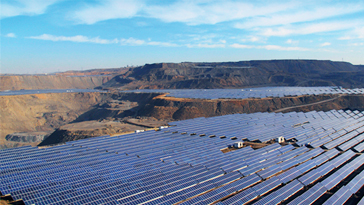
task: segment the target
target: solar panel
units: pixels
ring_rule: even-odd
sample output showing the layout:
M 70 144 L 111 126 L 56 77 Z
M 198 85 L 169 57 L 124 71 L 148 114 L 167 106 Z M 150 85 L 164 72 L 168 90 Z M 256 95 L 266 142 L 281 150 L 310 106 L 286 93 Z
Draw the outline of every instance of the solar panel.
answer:
M 336 192 L 327 200 L 322 204 L 325 205 L 340 205 L 345 204 L 346 201 L 350 198 L 352 194 L 349 189 L 344 186 L 341 188 Z
M 179 203 L 186 204 L 199 203 L 203 204 L 214 203 L 224 199 L 221 204 L 239 204 L 255 200 L 259 203 L 295 198 L 298 193 L 304 192 L 301 183 L 307 186 L 316 185 L 317 180 L 324 176 L 331 179 L 319 183 L 329 189 L 353 174 L 364 162 L 364 157 L 358 156 L 350 149 L 358 151 L 360 144 L 351 146 L 346 152 L 340 153 L 336 148 L 325 151 L 319 147 L 309 148 L 289 144 L 284 146 L 274 143 L 258 149 L 249 146 L 241 149 L 232 149 L 225 153 L 220 150 L 235 142 L 231 137 L 236 137 L 238 141 L 244 138 L 263 141 L 282 136 L 301 140 L 310 139 L 312 144 L 323 139 L 344 139 L 339 147 L 355 139 L 358 143 L 362 138 L 359 131 L 362 127 L 363 116 L 357 119 L 353 118 L 351 113 L 330 111 L 326 112 L 295 113 L 268 113 L 238 114 L 173 122 L 176 126 L 164 129 L 166 132 L 149 131 L 119 136 L 104 136 L 81 140 L 43 149 L 28 147 L 14 149 L 0 150 L 0 189 L 3 194 L 10 194 L 16 199 L 23 199 L 26 204 L 38 203 L 53 204 L 59 203 L 92 204 L 111 203 L 132 204 L 140 203 L 151 204 L 164 204 Z M 358 184 L 350 181 L 351 193 L 356 192 L 362 187 L 362 181 L 357 177 Z M 320 196 L 309 198 L 314 201 Z M 302 125 L 308 119 L 310 123 Z M 303 126 L 295 127 L 296 123 Z M 209 138 L 210 134 L 217 137 Z

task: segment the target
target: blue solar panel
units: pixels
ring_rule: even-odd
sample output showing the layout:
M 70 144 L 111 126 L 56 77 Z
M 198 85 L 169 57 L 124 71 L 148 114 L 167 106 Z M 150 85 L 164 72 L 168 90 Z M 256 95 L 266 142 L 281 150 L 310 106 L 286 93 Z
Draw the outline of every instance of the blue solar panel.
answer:
M 353 94 L 364 93 L 364 89 L 341 89 L 333 87 L 264 87 L 262 88 L 257 88 L 235 89 L 188 89 L 190 90 L 182 89 L 174 89 L 152 90 L 137 90 L 121 91 L 124 92 L 131 92 L 154 93 L 170 93 L 166 96 L 169 96 L 179 98 L 185 98 L 208 99 L 215 99 L 224 98 L 237 99 L 256 98 L 279 97 L 293 96 L 308 95 L 331 94 Z M 356 113 L 351 113 L 354 115 Z
M 66 203 L 90 204 L 111 203 L 131 204 L 142 203 L 150 204 L 193 203 L 215 203 L 223 199 L 222 204 L 243 203 L 257 199 L 257 202 L 284 200 L 301 189 L 300 181 L 305 185 L 314 185 L 321 176 L 332 178 L 331 182 L 325 180 L 321 182 L 327 189 L 346 178 L 362 165 L 364 157 L 358 156 L 349 149 L 344 154 L 335 149 L 325 151 L 319 147 L 313 148 L 301 147 L 291 144 L 283 146 L 276 143 L 257 149 L 249 146 L 224 153 L 220 150 L 235 142 L 231 137 L 236 136 L 238 141 L 244 138 L 263 141 L 273 139 L 279 136 L 284 136 L 288 139 L 311 140 L 311 145 L 323 139 L 345 139 L 339 146 L 354 139 L 358 142 L 363 139 L 358 130 L 362 128 L 363 115 L 355 120 L 353 113 L 328 111 L 330 112 L 290 113 L 267 113 L 239 114 L 174 122 L 175 126 L 163 130 L 170 132 L 160 132 L 150 131 L 113 137 L 103 136 L 71 142 L 62 145 L 40 149 L 31 147 L 4 150 L 0 150 L 0 190 L 5 194 L 11 194 L 16 199 L 22 199 L 27 203 L 43 203 L 47 204 Z M 358 179 L 358 183 L 349 182 L 354 187 L 351 192 L 358 191 L 362 185 L 362 181 Z M 217 137 L 208 138 L 209 134 Z M 218 138 L 224 134 L 226 138 Z M 339 168 L 341 174 L 334 169 Z M 285 191 L 280 195 L 279 190 Z M 266 195 L 273 190 L 272 194 Z M 199 136 L 206 133 L 204 137 Z M 284 199 L 279 198 L 284 195 Z

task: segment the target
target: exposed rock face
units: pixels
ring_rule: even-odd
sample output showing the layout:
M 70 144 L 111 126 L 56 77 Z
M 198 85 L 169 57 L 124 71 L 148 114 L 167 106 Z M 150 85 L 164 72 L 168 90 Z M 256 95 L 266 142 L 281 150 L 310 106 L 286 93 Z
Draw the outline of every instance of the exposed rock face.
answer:
M 45 75 L 47 74 L 39 75 L 0 75 L 0 91 L 7 90 L 19 90 L 24 89 L 24 90 L 47 89 L 81 89 L 94 88 L 100 86 L 108 81 L 117 75 L 123 74 L 131 68 L 127 68 L 101 69 L 96 69 L 81 71 L 70 71 L 53 74 Z
M 156 117 L 154 118 L 162 119 L 181 120 L 202 117 L 208 117 L 238 113 L 270 112 L 273 112 L 281 108 L 287 108 L 292 107 L 292 109 L 288 109 L 284 112 L 296 111 L 297 112 L 304 111 L 306 112 L 314 110 L 327 111 L 334 109 L 341 109 L 364 110 L 364 95 L 350 95 L 341 97 L 337 95 L 318 95 L 316 96 L 312 95 L 310 96 L 289 97 L 279 98 L 247 99 L 240 100 L 230 99 L 205 100 L 195 99 L 182 99 L 166 97 L 160 97 L 156 98 L 148 104 L 141 114 L 145 116 Z M 295 107 L 299 105 L 306 105 L 301 107 Z M 325 101 L 330 99 L 334 100 L 326 102 Z M 324 101 L 322 104 L 318 102 Z
M 115 77 L 103 85 L 104 88 L 139 89 L 147 88 L 152 89 L 161 88 L 165 89 L 170 88 L 227 88 L 238 87 L 261 86 L 330 86 L 337 85 L 347 87 L 364 87 L 364 71 L 362 66 L 355 66 L 349 63 L 341 62 L 310 60 L 272 60 L 270 61 L 247 61 L 235 62 L 213 63 L 169 63 L 149 64 L 131 69 L 124 74 Z
M 47 134 L 49 133 L 41 132 L 33 132 L 28 133 L 17 133 L 9 134 L 4 138 L 8 141 L 17 142 L 26 143 L 39 142 L 43 141 L 46 136 L 47 138 Z
M 76 76 L 54 75 L 15 75 L 11 76 L 7 75 L 5 76 L 0 76 L 0 91 L 7 90 L 18 90 L 25 89 L 23 90 L 36 89 L 82 89 L 93 88 L 101 85 L 111 79 L 113 76 L 109 75 L 103 76 L 102 75 L 98 76 Z
M 48 144 L 61 142 L 89 137 L 122 132 L 138 129 L 143 122 L 133 120 L 129 122 L 127 118 L 150 117 L 157 120 L 173 121 L 171 120 L 181 120 L 199 117 L 208 117 L 238 113 L 269 112 L 273 112 L 279 109 L 289 107 L 283 112 L 296 111 L 301 111 L 341 109 L 364 110 L 364 95 L 318 95 L 277 98 L 249 99 L 237 100 L 239 99 L 219 99 L 213 100 L 191 99 L 186 99 L 169 97 L 156 93 L 109 93 L 58 93 L 25 95 L 15 96 L 0 96 L 0 135 L 1 133 L 0 143 L 1 147 L 11 147 L 20 145 L 24 145 L 27 141 L 36 141 L 36 139 L 19 137 L 18 135 L 8 135 L 17 132 L 32 132 L 39 131 L 52 132 L 56 129 L 58 130 L 52 135 L 55 136 Z M 99 122 L 105 119 L 112 122 L 117 122 L 118 126 L 115 125 L 98 128 L 94 125 L 89 128 L 80 128 L 80 124 L 73 124 L 76 122 L 82 122 L 94 120 Z M 123 124 L 134 125 L 118 127 Z M 76 128 L 62 127 L 72 125 Z
M 5 140 L 5 136 L 17 132 L 34 132 L 38 131 L 53 132 L 53 130 L 71 122 L 76 121 L 95 120 L 104 119 L 108 117 L 123 117 L 136 115 L 139 109 L 139 105 L 143 107 L 145 103 L 158 94 L 149 94 L 112 93 L 58 93 L 40 94 L 9 96 L 0 96 L 0 145 L 10 142 Z
M 138 110 L 138 115 L 148 117 L 154 119 L 153 127 L 157 127 L 164 124 L 169 121 L 178 120 L 182 120 L 200 117 L 210 117 L 238 113 L 271 112 L 275 111 L 281 108 L 291 108 L 284 112 L 297 111 L 295 112 L 318 110 L 328 111 L 332 109 L 353 109 L 364 110 L 364 95 L 358 95 L 343 96 L 339 95 L 327 95 L 290 97 L 278 98 L 250 99 L 239 100 L 231 99 L 202 100 L 200 99 L 185 99 L 169 97 L 162 95 L 143 101 L 149 103 L 140 103 Z M 41 143 L 40 146 L 44 146 L 97 136 L 108 135 L 140 129 L 145 129 L 145 127 L 140 127 L 139 124 L 143 124 L 143 120 L 130 119 L 118 122 L 100 122 L 86 121 L 65 125 L 59 128 Z M 100 113 L 105 113 L 104 117 L 111 119 L 119 118 L 121 114 L 109 110 L 103 106 L 98 107 Z M 93 115 L 94 120 L 103 116 Z M 134 94 L 138 97 L 141 95 Z M 94 109 L 91 113 L 95 113 Z
M 124 133 L 133 132 L 137 130 L 145 129 L 145 127 L 118 121 L 110 121 L 105 120 L 101 121 L 87 121 L 75 123 L 68 124 L 63 126 L 56 130 L 48 137 L 37 146 L 46 146 L 51 145 L 82 139 L 99 136 L 119 134 Z M 154 120 L 155 127 L 156 126 L 167 123 L 167 122 Z

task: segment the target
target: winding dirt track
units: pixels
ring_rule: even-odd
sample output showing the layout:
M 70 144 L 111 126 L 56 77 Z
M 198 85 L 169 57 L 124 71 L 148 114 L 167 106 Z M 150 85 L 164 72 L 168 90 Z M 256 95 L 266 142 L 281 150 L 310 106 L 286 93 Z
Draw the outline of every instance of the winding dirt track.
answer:
M 294 108 L 309 106 L 314 105 L 320 104 L 332 101 L 337 99 L 345 95 L 343 94 L 339 94 L 338 96 L 333 98 L 317 102 L 303 105 L 293 106 L 279 109 L 274 111 L 276 113 L 288 110 Z

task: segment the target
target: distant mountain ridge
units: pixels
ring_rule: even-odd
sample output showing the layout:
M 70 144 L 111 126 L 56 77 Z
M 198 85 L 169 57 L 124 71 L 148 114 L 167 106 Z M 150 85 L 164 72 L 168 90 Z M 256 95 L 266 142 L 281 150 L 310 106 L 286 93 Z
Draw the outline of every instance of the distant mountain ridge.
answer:
M 81 88 L 79 89 L 93 88 L 99 86 L 113 78 L 114 76 L 123 74 L 130 69 L 128 68 L 118 68 L 116 69 L 97 69 L 81 71 L 69 71 L 56 73 L 46 74 L 25 75 L 13 74 L 0 75 L 0 91 L 9 90 L 20 90 L 53 89 L 72 89 Z
M 326 60 L 253 60 L 251 61 L 227 62 L 194 62 L 145 64 L 144 66 L 109 69 L 98 69 L 79 71 L 69 71 L 52 74 L 30 75 L 0 75 L 0 91 L 7 90 L 13 90 L 56 89 L 91 88 L 114 89 L 128 90 L 133 89 L 201 89 L 224 88 L 259 87 L 264 86 L 341 86 L 349 88 L 364 87 L 364 65 L 353 65 L 347 62 L 338 62 Z
M 100 88 L 139 89 L 150 89 L 203 88 L 231 88 L 255 86 L 341 86 L 350 88 L 357 87 L 364 87 L 364 66 L 354 65 L 347 62 L 337 62 L 326 60 L 255 60 L 251 61 L 228 62 L 208 63 L 195 63 L 191 62 L 175 63 L 162 63 L 148 64 L 130 69 L 124 74 L 116 76 L 109 81 L 103 84 Z

